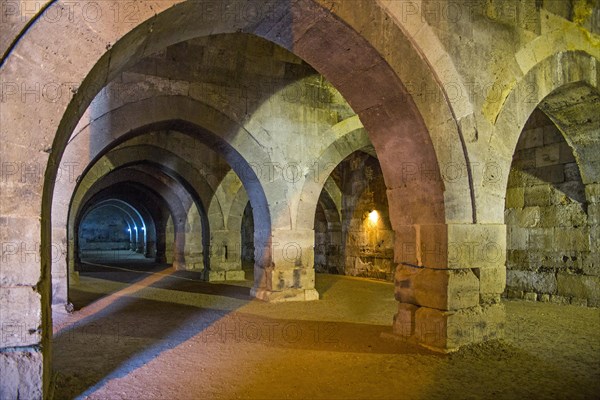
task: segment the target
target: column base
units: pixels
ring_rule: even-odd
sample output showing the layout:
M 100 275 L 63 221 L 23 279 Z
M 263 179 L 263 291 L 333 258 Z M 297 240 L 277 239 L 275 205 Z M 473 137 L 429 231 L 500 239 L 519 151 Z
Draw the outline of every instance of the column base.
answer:
M 2 372 L 2 378 L 0 381 L 0 398 L 5 399 L 43 399 L 43 357 L 40 348 L 13 348 L 9 350 L 0 349 L 0 369 Z
M 273 291 L 265 289 L 252 287 L 250 293 L 251 296 L 263 301 L 276 303 L 277 302 L 300 301 L 311 301 L 319 299 L 319 293 L 314 289 L 295 289 L 291 288 L 280 291 Z
M 173 269 L 174 269 L 177 271 L 183 271 L 187 270 L 187 266 L 185 262 L 174 261 L 172 264 Z
M 409 343 L 413 343 L 433 351 L 443 353 L 455 352 L 462 346 L 480 343 L 490 340 L 499 339 L 504 336 L 505 324 L 505 312 L 503 304 L 484 305 L 462 309 L 455 311 L 445 311 L 424 307 L 419 307 L 401 303 L 394 319 L 393 331 L 396 336 Z

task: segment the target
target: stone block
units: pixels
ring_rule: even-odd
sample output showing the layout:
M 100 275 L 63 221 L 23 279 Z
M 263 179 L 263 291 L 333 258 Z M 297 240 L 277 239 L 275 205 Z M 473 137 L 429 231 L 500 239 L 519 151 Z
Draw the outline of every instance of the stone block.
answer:
M 550 302 L 557 304 L 563 305 L 570 304 L 570 299 L 567 297 L 566 297 L 559 295 L 551 295 L 550 298 Z
M 506 291 L 506 297 L 512 299 L 522 299 L 524 296 L 524 292 L 520 290 L 508 289 Z
M 585 189 L 583 185 L 580 181 L 570 181 L 562 183 L 556 184 L 556 189 L 553 190 L 553 195 L 551 199 L 551 203 L 561 205 L 566 204 L 572 201 L 580 203 L 586 202 L 585 193 Z
M 312 269 L 314 266 L 314 230 L 290 230 L 280 229 L 272 231 L 272 259 L 276 267 L 291 268 L 303 267 Z
M 0 347 L 17 347 L 37 345 L 41 342 L 41 329 L 42 324 L 41 315 L 41 296 L 33 287 L 21 286 L 23 287 L 0 288 L 0 309 L 2 314 L 1 327 Z
M 583 307 L 587 307 L 588 305 L 588 300 L 584 298 L 578 298 L 574 297 L 570 299 L 570 304 L 576 306 Z
M 43 357 L 41 351 L 37 348 L 32 348 L 28 350 L 4 352 L 0 352 L 0 369 L 1 373 L 0 386 L 0 399 L 43 399 Z
M 600 225 L 600 203 L 594 203 L 588 205 L 588 224 L 591 225 Z M 600 227 L 596 227 L 596 229 L 600 229 Z
M 538 168 L 535 170 L 535 174 L 541 181 L 554 184 L 561 183 L 565 181 L 564 168 L 562 164 L 552 165 Z
M 503 338 L 505 328 L 505 313 L 503 304 L 495 304 L 491 305 L 478 306 L 457 311 L 444 311 L 423 307 L 416 310 L 415 315 L 415 338 L 419 344 L 435 351 L 446 352 L 456 351 L 459 347 L 470 344 L 479 343 L 487 340 Z
M 1 226 L 0 233 L 0 286 L 33 286 L 37 284 L 40 278 L 40 240 L 39 233 L 41 228 L 39 218 L 24 218 L 2 217 L 0 221 Z
M 250 291 L 250 295 L 255 298 L 268 302 L 279 303 L 279 302 L 302 301 L 313 301 L 319 299 L 319 293 L 314 289 L 305 290 L 303 289 L 287 289 L 280 291 L 273 291 L 265 289 L 253 287 Z
M 541 218 L 540 211 L 540 207 L 535 206 L 531 207 L 526 207 L 521 210 L 515 210 L 515 218 L 516 216 L 515 225 L 521 227 L 529 228 L 538 226 Z
M 525 292 L 524 295 L 523 299 L 526 301 L 533 301 L 533 302 L 537 301 L 537 293 L 533 292 Z
M 524 228 L 512 226 L 508 226 L 508 235 L 507 239 L 508 241 L 507 245 L 508 249 L 513 250 L 527 250 L 529 241 L 529 228 Z
M 554 248 L 555 240 L 555 229 L 551 228 L 530 228 L 529 233 L 528 250 L 550 250 Z
M 536 148 L 536 164 L 537 168 L 549 165 L 554 165 L 559 163 L 560 157 L 560 151 L 561 143 L 557 143 L 541 147 Z
M 225 281 L 226 279 L 226 271 L 222 270 L 213 271 L 215 270 L 210 270 L 207 275 L 206 278 L 209 282 L 214 282 Z
M 246 279 L 245 276 L 245 272 L 242 270 L 231 270 L 225 272 L 225 280 L 230 281 L 242 281 Z
M 503 265 L 499 265 L 494 267 L 489 267 L 479 268 L 474 270 L 479 279 L 480 287 L 480 294 L 499 294 L 503 293 L 506 286 L 507 277 L 506 276 L 506 267 Z
M 574 157 L 572 148 L 565 142 L 563 142 L 559 144 L 559 162 L 562 164 L 576 162 L 575 157 Z
M 552 125 L 548 125 L 544 127 L 543 128 L 543 139 L 544 145 L 546 145 L 560 142 L 564 142 L 564 138 L 560 132 L 553 123 Z
M 457 269 L 464 268 L 495 266 L 496 265 L 505 263 L 507 233 L 505 224 L 481 224 L 477 225 L 463 224 L 452 224 L 448 226 L 448 259 L 447 268 L 453 268 Z
M 581 227 L 577 228 L 563 228 L 555 229 L 554 236 L 554 242 L 551 248 L 560 251 L 567 251 L 571 250 L 578 251 L 589 251 L 590 249 L 589 230 L 585 227 Z
M 555 274 L 548 272 L 522 271 L 518 270 L 508 270 L 506 273 L 506 282 L 507 288 L 514 290 L 518 290 L 526 292 L 547 293 L 549 294 L 556 293 L 557 287 L 557 282 Z
M 414 335 L 415 325 L 415 313 L 418 307 L 412 304 L 403 303 L 399 303 L 398 308 L 398 312 L 394 315 L 393 328 L 393 333 L 400 336 L 409 337 Z
M 597 251 L 596 251 L 579 256 L 582 258 L 581 263 L 581 267 L 584 274 L 587 275 L 600 276 L 600 253 Z
M 551 191 L 551 187 L 547 185 L 543 184 L 541 185 L 537 185 L 525 188 L 524 195 L 524 200 L 525 206 L 546 206 L 551 204 L 551 197 L 552 199 Z
M 558 294 L 562 296 L 587 299 L 594 301 L 600 300 L 600 277 L 596 276 L 579 275 L 575 275 L 564 273 L 559 273 L 557 277 L 557 282 Z
M 449 240 L 448 225 L 444 224 L 434 224 L 430 225 L 422 225 L 418 227 L 420 240 L 417 248 L 418 254 L 417 259 L 420 260 L 420 264 L 432 268 L 446 268 L 448 264 L 448 244 Z
M 591 204 L 596 203 L 600 203 L 600 184 L 598 183 L 592 183 L 594 184 L 589 184 L 585 185 L 585 194 L 587 201 Z
M 524 188 L 520 187 L 512 188 L 507 189 L 505 205 L 506 208 L 520 208 L 524 207 Z
M 460 270 L 445 270 L 425 268 L 414 268 L 400 265 L 396 268 L 395 279 L 395 297 L 400 302 L 444 310 L 452 310 L 474 306 L 479 303 L 479 281 L 475 275 L 470 269 Z
M 522 131 L 522 140 L 520 140 L 518 145 L 520 149 L 525 149 L 543 146 L 544 142 L 544 131 L 542 127 Z
M 576 162 L 571 162 L 573 163 L 568 163 L 564 164 L 564 174 L 565 180 L 566 182 L 573 181 L 579 182 L 581 181 L 581 177 L 579 167 Z

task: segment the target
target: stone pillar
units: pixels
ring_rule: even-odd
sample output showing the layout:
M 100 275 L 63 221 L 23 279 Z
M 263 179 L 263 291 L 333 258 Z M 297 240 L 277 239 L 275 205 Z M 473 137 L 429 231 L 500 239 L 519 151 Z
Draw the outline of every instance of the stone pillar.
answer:
M 186 234 L 185 249 L 186 268 L 190 270 L 202 270 L 204 267 L 204 253 L 202 235 L 202 223 L 197 209 L 194 205 L 188 213 L 185 229 Z
M 208 281 L 245 280 L 245 274 L 242 269 L 241 254 L 241 233 L 227 230 L 211 231 L 210 258 L 210 269 L 207 274 L 206 278 Z
M 9 238 L 2 243 L 2 257 L 0 265 L 0 399 L 41 399 L 48 389 L 49 384 L 48 351 L 51 336 L 50 317 L 50 276 L 51 261 L 46 253 L 40 265 L 40 249 L 39 244 L 40 220 L 37 216 L 31 217 L 17 217 L 10 215 L 1 215 L 0 233 L 3 238 Z M 45 276 L 41 275 L 41 266 L 46 272 Z
M 444 352 L 456 351 L 460 346 L 502 337 L 504 329 L 504 308 L 500 301 L 500 296 L 504 289 L 506 278 L 505 263 L 506 241 L 506 227 L 502 224 L 481 224 L 477 225 L 457 224 L 435 224 L 406 226 L 396 231 L 396 260 L 399 264 L 395 276 L 395 297 L 400 302 L 393 326 L 394 333 L 433 350 Z
M 144 254 L 146 258 L 152 258 L 156 257 L 156 242 L 151 240 L 148 240 L 146 244 L 145 252 Z
M 172 261 L 172 265 L 175 270 L 187 270 L 185 252 L 185 231 L 179 230 L 178 231 L 176 226 L 175 239 L 173 244 Z
M 315 283 L 314 258 L 314 230 L 276 230 L 272 231 L 270 241 L 265 241 L 265 245 L 255 249 L 255 280 L 251 295 L 262 300 L 274 302 L 318 300 L 319 296 L 314 287 Z

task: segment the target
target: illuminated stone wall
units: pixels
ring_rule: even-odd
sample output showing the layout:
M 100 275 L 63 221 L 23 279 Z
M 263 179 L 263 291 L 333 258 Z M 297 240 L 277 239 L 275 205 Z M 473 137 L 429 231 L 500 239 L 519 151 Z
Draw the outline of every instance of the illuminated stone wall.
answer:
M 600 267 L 598 255 L 591 247 L 591 233 L 598 230 L 598 203 L 586 200 L 586 189 L 581 177 L 580 170 L 572 150 L 554 123 L 537 108 L 526 125 L 517 145 L 508 182 L 505 217 L 508 231 L 507 252 L 507 289 L 505 293 L 508 297 L 551 302 L 595 306 L 600 305 Z

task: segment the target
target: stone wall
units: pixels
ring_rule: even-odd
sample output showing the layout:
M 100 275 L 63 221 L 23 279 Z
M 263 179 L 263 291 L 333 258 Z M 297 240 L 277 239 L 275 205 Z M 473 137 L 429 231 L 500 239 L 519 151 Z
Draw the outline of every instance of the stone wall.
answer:
M 598 231 L 598 205 L 596 197 L 589 195 L 595 186 L 589 184 L 587 189 L 582 180 L 579 167 L 571 149 L 558 129 L 541 110 L 536 109 L 528 121 L 519 140 L 514 156 L 507 187 L 505 219 L 508 229 L 507 252 L 507 288 L 505 293 L 508 297 L 592 306 L 600 306 L 600 268 L 597 249 L 592 246 L 592 233 Z
M 392 280 L 396 265 L 394 261 L 394 233 L 390 224 L 386 190 L 378 160 L 363 152 L 355 152 L 338 165 L 332 174 L 333 179 L 341 191 L 341 221 L 337 224 L 326 218 L 325 202 L 321 201 L 322 206 L 315 216 L 315 264 L 317 271 L 381 279 Z
M 81 251 L 98 250 L 129 250 L 132 245 L 128 231 L 127 233 L 128 225 L 122 216 L 115 213 L 100 209 L 101 210 L 95 210 L 88 215 L 82 222 L 79 229 L 79 247 Z

